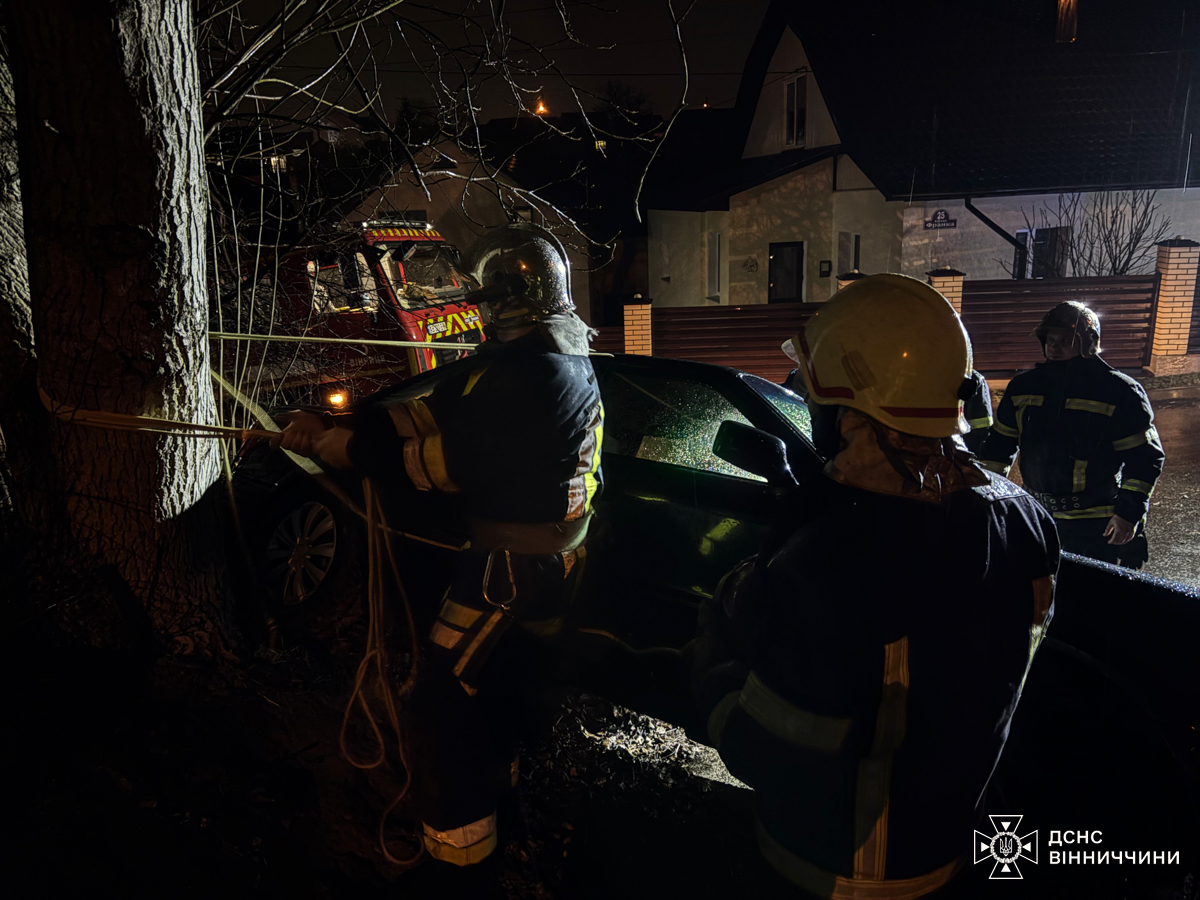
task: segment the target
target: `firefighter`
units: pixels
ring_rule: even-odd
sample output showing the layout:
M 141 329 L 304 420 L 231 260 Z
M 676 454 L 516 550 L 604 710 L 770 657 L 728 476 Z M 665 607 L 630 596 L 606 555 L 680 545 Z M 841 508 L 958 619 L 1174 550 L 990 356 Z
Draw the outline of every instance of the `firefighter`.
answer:
M 1148 558 L 1145 524 L 1150 497 L 1164 464 L 1164 452 L 1153 422 L 1153 412 L 1144 389 L 1133 379 L 1109 366 L 1100 356 L 1100 324 L 1098 316 L 1084 304 L 1069 300 L 1049 310 L 1036 330 L 1046 361 L 1015 376 L 1005 390 L 990 437 L 981 454 L 983 466 L 1006 475 L 1020 450 L 1020 471 L 1025 486 L 1055 518 L 1063 550 L 1137 570 Z
M 510 734 L 514 692 L 551 653 L 582 567 L 593 501 L 601 487 L 600 453 L 603 411 L 587 348 L 592 332 L 573 312 L 566 253 L 552 234 L 532 226 L 512 225 L 493 230 L 475 250 L 473 271 L 482 288 L 467 298 L 478 305 L 488 337 L 475 357 L 425 397 L 357 416 L 351 428 L 326 429 L 316 416 L 296 415 L 284 433 L 283 446 L 383 479 L 400 467 L 418 490 L 439 492 L 463 514 L 471 529 L 471 547 L 458 555 L 447 594 L 425 643 L 418 681 L 402 715 L 414 804 L 423 821 L 425 847 L 431 857 L 456 866 L 470 866 L 490 857 L 497 844 L 497 762 L 503 759 L 505 776 L 517 779 Z
M 978 456 L 988 437 L 993 421 L 993 412 L 990 389 L 986 379 L 981 373 L 973 369 L 971 375 L 973 388 L 970 396 L 965 399 L 963 415 L 970 430 L 962 436 L 966 448 Z
M 732 773 L 755 789 L 757 843 L 769 864 L 785 879 L 821 897 L 913 898 L 935 890 L 954 877 L 966 848 L 1035 651 L 1051 613 L 1059 550 L 1051 518 L 1020 487 L 979 467 L 954 437 L 965 431 L 961 397 L 972 392 L 970 341 L 951 305 L 932 287 L 904 276 L 885 274 L 860 279 L 830 300 L 796 335 L 803 377 L 814 405 L 835 408 L 841 448 L 823 472 L 785 500 L 787 511 L 760 553 L 728 574 L 701 612 L 691 684 L 711 740 Z
M 971 370 L 972 392 L 964 402 L 964 415 L 969 431 L 962 436 L 966 448 L 977 455 L 985 444 L 993 420 L 993 412 L 989 387 L 985 377 L 978 371 Z M 822 458 L 829 459 L 839 451 L 840 437 L 836 425 L 837 407 L 816 405 L 810 402 L 799 369 L 792 369 L 781 386 L 800 394 L 809 403 L 812 441 Z M 795 362 L 800 362 L 790 338 L 782 344 L 781 350 Z

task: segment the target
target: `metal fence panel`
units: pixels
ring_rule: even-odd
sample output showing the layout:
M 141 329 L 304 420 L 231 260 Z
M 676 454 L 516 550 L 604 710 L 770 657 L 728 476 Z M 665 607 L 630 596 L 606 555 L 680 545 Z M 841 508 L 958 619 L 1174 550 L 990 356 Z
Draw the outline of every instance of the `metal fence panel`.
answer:
M 724 306 L 700 307 L 654 308 L 652 322 L 653 352 L 658 356 L 697 361 L 735 367 L 778 383 L 783 381 L 794 365 L 779 349 L 821 305 L 810 303 L 774 303 L 736 307 Z
M 973 343 L 976 368 L 986 373 L 1003 374 L 1029 368 L 1043 360 L 1041 349 L 1033 331 L 1045 312 L 1060 302 L 1074 300 L 1085 303 L 1100 315 L 1102 335 L 1101 344 L 1104 359 L 1116 368 L 1137 369 L 1149 363 L 1153 325 L 1153 303 L 1157 288 L 1157 275 L 1061 279 L 964 281 L 962 318 Z
M 598 328 L 599 334 L 591 343 L 590 347 L 593 351 L 607 353 L 624 353 L 624 331 L 623 326 L 607 326 Z

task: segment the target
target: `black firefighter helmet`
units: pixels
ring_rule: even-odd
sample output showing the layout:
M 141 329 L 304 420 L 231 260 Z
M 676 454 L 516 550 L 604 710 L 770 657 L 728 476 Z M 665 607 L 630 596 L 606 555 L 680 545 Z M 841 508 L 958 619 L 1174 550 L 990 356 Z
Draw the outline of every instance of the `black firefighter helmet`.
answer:
M 485 324 L 504 326 L 526 325 L 575 308 L 571 298 L 568 260 L 564 246 L 551 232 L 528 223 L 514 223 L 495 228 L 481 238 L 472 251 L 470 269 L 481 287 L 467 296 L 467 301 L 478 305 Z
M 1065 301 L 1057 305 L 1046 313 L 1034 332 L 1045 350 L 1046 332 L 1052 329 L 1058 329 L 1079 335 L 1081 355 L 1088 357 L 1093 356 L 1100 352 L 1099 342 L 1101 329 L 1098 315 L 1087 306 L 1077 301 Z

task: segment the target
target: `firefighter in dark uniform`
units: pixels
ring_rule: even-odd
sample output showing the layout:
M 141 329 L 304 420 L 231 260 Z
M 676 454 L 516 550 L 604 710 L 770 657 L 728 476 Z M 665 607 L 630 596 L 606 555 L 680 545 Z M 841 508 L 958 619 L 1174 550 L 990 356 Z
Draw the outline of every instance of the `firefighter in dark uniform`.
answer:
M 931 286 L 897 274 L 860 278 L 825 304 L 794 338 L 812 404 L 836 409 L 842 448 L 819 476 L 785 501 L 789 510 L 757 557 L 732 570 L 701 610 L 692 683 L 711 740 L 732 773 L 755 789 L 757 843 L 769 864 L 785 879 L 820 897 L 914 898 L 938 889 L 958 871 L 1036 648 L 1051 615 L 1058 549 L 1052 520 L 1032 498 L 1010 482 L 981 468 L 954 437 L 965 430 L 961 397 L 972 392 L 970 341 L 951 305 Z
M 1050 309 L 1036 331 L 1047 361 L 1015 376 L 1005 390 L 990 437 L 980 456 L 984 466 L 1006 475 L 1019 450 L 1021 475 L 1026 488 L 1054 517 L 1064 550 L 1135 569 L 1141 568 L 1148 556 L 1144 525 L 1150 498 L 1166 458 L 1153 422 L 1153 412 L 1143 387 L 1133 379 L 1109 366 L 1100 356 L 1100 322 L 1094 311 L 1072 300 Z
M 990 390 L 986 378 L 979 372 L 973 369 L 971 373 L 973 388 L 969 397 L 965 399 L 963 413 L 969 431 L 961 436 L 968 450 L 978 456 L 986 442 L 993 422 L 993 413 Z
M 418 681 L 401 714 L 414 803 L 423 821 L 425 849 L 432 857 L 461 867 L 488 859 L 496 847 L 497 761 L 513 759 L 507 735 L 514 694 L 541 660 L 548 669 L 582 565 L 593 502 L 601 487 L 600 455 L 603 415 L 597 383 L 587 352 L 592 332 L 572 311 L 566 253 L 554 237 L 541 229 L 514 225 L 495 230 L 475 252 L 474 272 L 482 287 L 467 298 L 478 305 L 489 335 L 474 358 L 423 398 L 357 416 L 350 428 L 329 428 L 297 416 L 286 432 L 283 446 L 382 478 L 393 477 L 399 463 L 417 489 L 442 493 L 470 523 L 471 547 L 458 555 L 447 594 L 425 643 Z

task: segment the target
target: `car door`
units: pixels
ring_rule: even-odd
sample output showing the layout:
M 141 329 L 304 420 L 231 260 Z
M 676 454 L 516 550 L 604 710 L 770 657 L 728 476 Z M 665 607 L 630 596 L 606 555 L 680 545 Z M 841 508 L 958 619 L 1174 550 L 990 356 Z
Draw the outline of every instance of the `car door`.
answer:
M 775 513 L 778 495 L 764 479 L 716 457 L 711 448 L 722 421 L 730 420 L 761 428 L 785 438 L 793 464 L 806 452 L 816 465 L 816 457 L 791 423 L 745 383 L 742 373 L 720 367 L 657 358 L 621 357 L 596 362 L 606 412 L 603 447 L 604 494 L 597 505 L 597 524 L 588 548 L 599 570 L 593 607 L 607 627 L 636 645 L 680 645 L 692 637 L 698 603 L 711 595 L 721 577 L 741 560 L 757 552 Z

